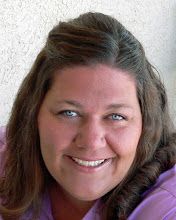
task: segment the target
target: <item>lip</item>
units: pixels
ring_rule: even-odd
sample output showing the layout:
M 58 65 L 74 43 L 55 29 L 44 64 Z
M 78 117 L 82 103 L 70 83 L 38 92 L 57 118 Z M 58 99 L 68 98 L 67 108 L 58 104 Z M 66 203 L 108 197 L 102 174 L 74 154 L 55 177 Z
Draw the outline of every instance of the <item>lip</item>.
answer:
M 67 162 L 69 165 L 70 166 L 80 172 L 88 173 L 92 173 L 95 172 L 100 171 L 107 168 L 112 162 L 113 160 L 113 158 L 104 158 L 105 160 L 103 163 L 95 167 L 88 166 L 90 167 L 82 166 L 80 165 L 73 160 L 71 156 L 65 156 L 65 158 Z M 101 159 L 96 159 L 90 158 L 92 159 L 78 158 L 82 160 L 90 161 L 103 160 Z

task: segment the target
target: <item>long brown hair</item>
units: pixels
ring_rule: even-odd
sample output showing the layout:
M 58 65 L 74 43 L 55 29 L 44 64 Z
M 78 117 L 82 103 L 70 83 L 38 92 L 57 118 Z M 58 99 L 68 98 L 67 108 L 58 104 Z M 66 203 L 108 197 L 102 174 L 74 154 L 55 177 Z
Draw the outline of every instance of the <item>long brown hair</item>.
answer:
M 121 183 L 113 190 L 103 197 L 104 202 L 106 207 L 104 212 L 105 218 L 109 220 L 118 219 L 126 219 L 141 200 L 141 194 L 155 182 L 160 173 L 172 167 L 176 161 L 176 137 L 172 123 L 169 116 L 167 98 L 164 87 L 154 69 L 146 58 L 143 47 L 137 39 L 121 24 L 115 19 L 109 16 L 99 13 L 93 13 L 89 12 L 67 22 L 61 22 L 56 26 L 50 32 L 45 46 L 39 54 L 31 70 L 22 83 L 15 100 L 7 127 L 6 136 L 6 141 L 7 149 L 3 175 L 0 180 L 0 195 L 3 201 L 0 207 L 0 212 L 5 220 L 17 218 L 31 208 L 36 216 L 40 212 L 41 196 L 51 178 L 44 164 L 40 151 L 40 143 L 37 125 L 37 118 L 40 107 L 43 100 L 52 83 L 53 74 L 56 70 L 75 65 L 88 65 L 100 63 L 126 70 L 135 77 L 138 97 L 142 114 L 143 122 L 143 128 L 135 159 L 127 175 Z

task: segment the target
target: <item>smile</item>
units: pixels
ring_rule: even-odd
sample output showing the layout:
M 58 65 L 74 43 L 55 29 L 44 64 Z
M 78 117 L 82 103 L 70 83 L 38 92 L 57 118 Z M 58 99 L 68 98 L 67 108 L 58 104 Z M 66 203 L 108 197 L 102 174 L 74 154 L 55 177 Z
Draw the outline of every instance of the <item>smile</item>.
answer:
M 103 159 L 94 161 L 88 161 L 79 159 L 75 157 L 71 157 L 72 159 L 73 160 L 78 164 L 82 166 L 89 167 L 96 167 L 103 163 L 105 163 L 103 162 L 107 159 Z

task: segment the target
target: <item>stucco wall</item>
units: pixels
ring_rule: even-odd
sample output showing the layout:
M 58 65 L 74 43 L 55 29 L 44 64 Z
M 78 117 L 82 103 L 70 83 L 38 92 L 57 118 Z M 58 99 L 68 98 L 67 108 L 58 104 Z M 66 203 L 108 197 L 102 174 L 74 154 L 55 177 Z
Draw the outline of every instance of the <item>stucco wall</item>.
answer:
M 29 0 L 0 0 L 0 86 L 0 125 L 5 125 L 8 119 L 10 110 L 17 90 L 23 78 L 28 71 L 36 56 L 42 47 L 48 32 L 58 21 L 77 16 L 81 13 L 89 11 L 97 11 L 109 14 L 114 16 L 126 26 L 143 44 L 146 50 L 147 55 L 152 64 L 157 67 L 160 72 L 168 91 L 171 109 L 173 117 L 176 109 L 176 90 L 175 86 L 176 80 L 176 0 L 102 0 L 37 0 L 33 1 Z

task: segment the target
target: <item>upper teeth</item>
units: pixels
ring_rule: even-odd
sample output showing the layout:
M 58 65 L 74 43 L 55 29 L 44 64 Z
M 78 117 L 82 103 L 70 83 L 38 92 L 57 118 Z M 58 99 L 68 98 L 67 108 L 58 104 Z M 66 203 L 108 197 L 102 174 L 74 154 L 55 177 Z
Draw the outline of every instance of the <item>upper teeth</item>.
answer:
M 103 162 L 105 161 L 105 159 L 93 161 L 87 161 L 83 160 L 73 157 L 71 158 L 80 165 L 84 166 L 88 166 L 86 167 L 91 166 L 92 167 L 97 166 Z

